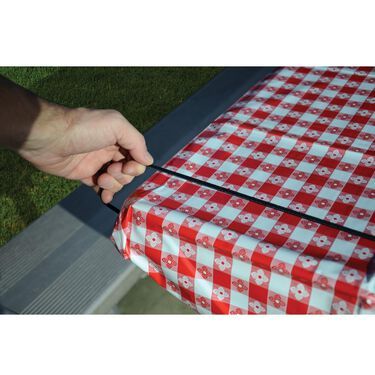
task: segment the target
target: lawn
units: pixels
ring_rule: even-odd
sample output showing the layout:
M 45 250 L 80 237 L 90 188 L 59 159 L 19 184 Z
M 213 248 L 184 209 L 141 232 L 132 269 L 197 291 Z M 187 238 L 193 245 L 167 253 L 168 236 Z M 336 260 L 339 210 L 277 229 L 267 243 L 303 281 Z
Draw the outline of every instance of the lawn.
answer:
M 112 108 L 117 109 L 141 131 L 145 131 L 217 74 L 222 68 L 88 68 L 46 67 L 40 68 L 0 67 L 0 73 L 41 96 L 49 100 L 72 107 L 79 107 Z M 0 218 L 1 222 L 0 231 L 0 245 L 4 244 L 13 236 L 75 189 L 80 183 L 45 174 L 37 170 L 14 153 L 6 150 L 0 150 Z

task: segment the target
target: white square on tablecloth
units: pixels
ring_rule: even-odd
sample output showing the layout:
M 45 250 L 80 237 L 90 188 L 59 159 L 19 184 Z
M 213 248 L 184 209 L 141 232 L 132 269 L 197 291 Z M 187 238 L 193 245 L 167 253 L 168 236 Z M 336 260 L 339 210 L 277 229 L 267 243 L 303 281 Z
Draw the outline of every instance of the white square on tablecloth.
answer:
M 319 79 L 319 75 L 314 74 L 310 73 L 308 73 L 304 76 L 303 81 L 306 82 L 312 82 L 312 83 L 317 81 Z M 325 71 L 325 68 L 321 68 L 322 70 L 324 69 Z M 310 84 L 309 86 L 305 86 L 308 88 L 309 88 Z
M 238 128 L 239 127 L 232 125 L 234 124 L 226 123 L 220 128 L 220 133 L 226 132 L 229 135 L 233 134 Z
M 254 150 L 250 148 L 242 147 L 241 146 L 237 148 L 233 155 L 236 156 L 240 156 L 245 157 L 247 158 L 253 151 Z
M 321 310 L 326 313 L 329 313 L 333 298 L 332 293 L 327 292 L 323 290 L 313 287 L 311 291 L 311 294 L 309 303 L 311 306 Z
M 146 228 L 141 226 L 133 225 L 131 227 L 131 238 L 137 238 L 142 239 L 146 237 Z
M 338 78 L 336 77 L 331 80 L 330 85 L 335 86 L 344 86 L 347 81 L 346 79 Z
M 186 218 L 188 215 L 179 211 L 172 210 L 168 212 L 164 220 L 170 222 L 174 224 L 181 225 L 186 219 Z M 168 235 L 168 233 L 165 234 Z
M 288 134 L 294 134 L 292 135 L 302 136 L 307 130 L 306 128 L 300 127 L 296 125 L 295 125 L 288 130 Z
M 329 211 L 327 210 L 312 206 L 310 206 L 306 212 L 308 215 L 313 216 L 319 218 L 323 218 L 327 215 Z
M 366 141 L 358 138 L 352 143 L 352 147 L 356 147 L 361 148 L 367 150 L 369 149 L 372 143 L 371 141 Z
M 319 141 L 328 141 L 326 142 L 334 143 L 338 136 L 337 134 L 334 134 L 326 132 L 327 133 L 322 133 L 319 138 Z
M 237 292 L 236 290 L 232 289 L 230 295 L 230 304 L 233 306 L 239 307 L 245 309 L 247 309 L 248 303 L 249 302 L 248 295 L 246 294 Z
M 315 169 L 317 165 L 309 163 L 302 161 L 301 161 L 296 168 L 298 170 L 307 173 L 311 174 Z
M 317 143 L 313 143 L 315 144 L 312 144 L 308 152 L 309 155 L 312 155 L 321 157 L 325 156 L 328 150 L 329 150 L 329 146 L 324 145 Z
M 341 108 L 340 113 L 346 114 L 351 116 L 355 114 L 358 110 L 358 108 L 346 106 L 345 106 Z M 355 99 L 351 98 L 351 102 L 352 101 Z
M 333 170 L 330 176 L 330 179 L 334 180 L 338 180 L 343 182 L 347 182 L 348 181 L 352 174 L 350 172 L 346 172 L 341 170 L 336 169 L 334 170 Z
M 297 140 L 296 139 L 292 139 L 288 137 L 282 137 L 278 143 L 277 146 L 279 148 L 284 148 L 288 150 L 291 150 L 297 142 Z M 292 128 L 294 128 L 293 126 Z
M 283 157 L 273 154 L 269 153 L 271 154 L 266 155 L 268 156 L 262 161 L 265 163 L 276 165 L 276 166 L 280 165 L 284 158 L 285 157 Z
M 183 204 L 186 206 L 194 208 L 199 209 L 204 206 L 207 202 L 207 200 L 201 198 L 196 195 L 192 196 Z
M 294 265 L 298 257 L 299 253 L 295 251 L 288 249 L 285 247 L 280 247 L 276 252 L 274 256 L 274 258 L 279 260 L 288 264 Z
M 330 200 L 335 201 L 338 196 L 340 195 L 340 191 L 332 189 L 325 187 L 323 187 L 319 192 L 317 197 Z
M 165 231 L 163 234 L 163 244 L 162 253 L 167 255 L 170 254 L 176 256 L 180 255 L 179 254 L 179 239 L 171 236 Z
M 368 210 L 375 211 L 375 200 L 370 198 L 362 197 L 361 197 L 357 200 L 356 205 L 356 207 Z
M 192 162 L 198 165 L 202 165 L 206 163 L 209 159 L 210 158 L 201 154 L 195 153 L 189 158 L 189 162 Z
M 328 97 L 333 98 L 337 95 L 337 91 L 332 90 L 328 89 L 324 89 L 326 90 L 323 90 L 320 96 L 323 97 L 327 96 Z M 329 104 L 328 101 L 326 102 L 321 102 L 319 103 L 324 103 L 325 105 L 326 106 L 321 108 L 324 108 Z M 314 101 L 314 105 L 315 107 L 315 103 Z
M 214 138 L 209 138 L 205 145 L 206 148 L 218 149 L 223 145 L 224 141 L 225 140 Z
M 305 182 L 304 181 L 300 181 L 289 177 L 285 182 L 282 187 L 285 188 L 293 190 L 298 191 L 301 189 Z
M 277 221 L 263 216 L 259 216 L 255 222 L 254 221 L 253 226 L 262 230 L 271 231 L 277 222 Z
M 254 251 L 260 240 L 257 239 L 253 237 L 249 236 L 245 234 L 246 235 L 240 235 L 237 240 L 236 242 L 236 246 L 240 248 L 244 248 L 250 251 Z
M 220 233 L 222 230 L 222 228 L 220 226 L 216 225 L 211 222 L 206 222 L 201 226 L 200 231 L 201 235 L 205 235 L 212 238 L 217 238 Z
M 269 285 L 269 291 L 271 291 L 277 294 L 279 294 L 283 296 L 288 297 L 287 291 L 288 292 L 290 288 L 291 280 L 290 278 L 279 274 L 275 272 L 271 272 L 271 275 Z M 296 257 L 293 257 L 293 262 L 295 261 Z
M 312 114 L 305 112 L 300 118 L 301 121 L 305 121 L 312 122 L 316 121 L 316 119 L 320 116 L 313 114 Z
M 252 266 L 251 268 L 251 263 L 249 262 L 244 262 L 236 258 L 233 258 L 231 273 L 232 277 L 241 278 L 239 279 L 245 280 L 249 280 Z
M 225 172 L 231 174 L 235 173 L 238 168 L 238 165 L 233 163 L 229 161 L 225 161 L 219 168 L 220 172 Z
M 286 96 L 283 101 L 283 103 L 285 103 L 296 104 L 300 99 L 300 98 L 296 96 L 291 93 L 291 95 Z M 295 88 L 299 87 L 298 90 L 301 91 L 307 91 L 302 89 L 305 87 L 302 86 L 298 86 Z
M 273 93 L 263 89 L 259 91 L 258 91 L 256 95 L 256 96 L 261 98 L 263 99 L 267 99 L 273 95 Z M 250 106 L 248 105 L 253 105 L 259 103 L 257 102 L 251 101 L 247 103 L 246 102 L 246 107 Z
M 228 219 L 233 220 L 241 213 L 241 210 L 238 209 L 231 206 L 230 207 L 226 206 L 223 206 L 221 210 L 218 212 L 217 216 Z
M 344 225 L 345 226 L 356 229 L 356 230 L 360 231 L 364 231 L 368 223 L 367 220 L 363 220 L 355 218 L 351 216 L 349 216 L 345 222 Z
M 328 276 L 330 279 L 337 280 L 337 279 L 345 264 L 341 262 L 337 262 L 332 260 L 322 259 L 319 263 L 319 264 L 315 272 L 317 275 L 321 275 Z
M 267 181 L 271 174 L 258 169 L 251 174 L 250 179 L 258 181 L 263 182 Z
M 330 248 L 330 251 L 346 256 L 350 257 L 352 255 L 353 251 L 356 246 L 356 242 L 352 242 L 343 240 L 336 238 Z
M 257 192 L 256 190 L 250 189 L 246 187 L 242 186 L 238 189 L 238 193 L 239 191 L 240 193 L 245 194 L 249 196 L 254 196 Z
M 340 120 L 336 118 L 335 119 L 334 123 L 335 127 L 342 128 L 342 129 L 346 128 L 349 122 L 350 121 L 344 120 Z
M 191 170 L 189 170 L 185 169 L 185 165 L 182 165 L 181 167 L 177 169 L 178 172 L 183 174 L 187 176 L 191 176 L 195 173 Z
M 235 120 L 238 120 L 242 122 L 243 122 L 247 121 L 250 117 L 249 115 L 239 112 L 237 113 L 233 116 L 234 121 Z
M 375 134 L 375 126 L 372 126 L 368 124 L 367 124 L 362 128 L 362 132 L 364 133 Z
M 210 281 L 204 279 L 198 278 L 194 278 L 194 288 L 196 293 L 206 298 L 211 299 L 212 295 L 213 283 Z
M 280 124 L 279 123 L 268 119 L 265 119 L 262 123 L 262 127 L 266 128 L 267 129 L 271 129 L 271 130 L 275 128 L 275 127 Z
M 361 103 L 366 99 L 366 96 L 357 94 L 358 93 L 356 93 L 351 96 L 350 101 L 362 102 Z M 352 108 L 356 111 L 353 112 L 357 112 L 358 108 Z M 346 108 L 345 106 L 344 108 Z
M 305 229 L 301 227 L 296 227 L 292 233 L 291 232 L 290 238 L 296 240 L 296 241 L 300 241 L 302 238 L 304 243 L 308 243 L 313 237 L 315 233 L 315 232 Z
M 148 273 L 149 271 L 149 262 L 147 258 L 142 255 L 135 254 L 134 252 L 131 252 L 131 261 L 139 267 L 143 271 Z
M 214 262 L 214 252 L 211 250 L 198 246 L 197 247 L 196 262 L 203 265 L 213 268 Z
M 266 132 L 257 130 L 259 129 L 253 129 L 253 130 L 247 139 L 249 141 L 261 142 L 266 136 L 267 135 Z
M 285 311 L 284 310 L 278 309 L 268 304 L 267 305 L 267 314 L 278 315 L 284 315 L 285 313 Z
M 288 114 L 289 110 L 290 109 L 278 108 L 277 109 L 274 113 L 280 116 L 286 116 Z
M 166 278 L 171 281 L 177 285 L 178 285 L 178 278 L 179 276 L 177 272 L 171 269 L 170 269 L 166 266 L 165 265 L 163 261 L 162 263 L 162 267 L 161 267 Z
M 285 207 L 288 207 L 289 205 L 292 201 L 287 199 L 275 196 L 275 197 L 272 198 L 271 202 L 278 205 Z

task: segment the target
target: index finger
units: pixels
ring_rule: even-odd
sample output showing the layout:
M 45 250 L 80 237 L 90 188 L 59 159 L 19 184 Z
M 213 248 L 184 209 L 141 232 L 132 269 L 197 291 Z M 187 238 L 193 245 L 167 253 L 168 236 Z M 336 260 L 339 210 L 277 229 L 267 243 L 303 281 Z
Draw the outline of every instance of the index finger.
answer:
M 123 148 L 128 151 L 132 158 L 139 163 L 145 165 L 145 166 L 153 164 L 153 159 L 150 153 L 148 152 L 144 136 L 127 120 L 122 115 L 122 119 L 116 123 L 116 133 L 117 143 Z

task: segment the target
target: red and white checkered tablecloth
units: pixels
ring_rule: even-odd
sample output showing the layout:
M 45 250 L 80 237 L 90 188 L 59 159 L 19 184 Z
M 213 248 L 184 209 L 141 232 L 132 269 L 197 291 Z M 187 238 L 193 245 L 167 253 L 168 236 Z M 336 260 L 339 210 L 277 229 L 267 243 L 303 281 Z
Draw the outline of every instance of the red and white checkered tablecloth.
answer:
M 122 255 L 131 260 L 171 293 L 201 313 L 246 314 L 261 313 L 375 313 L 375 277 L 370 267 L 375 255 L 375 243 L 371 240 L 329 227 L 216 190 L 157 171 L 125 202 L 115 226 L 112 238 Z M 164 167 L 201 180 L 365 233 L 375 235 L 375 113 L 375 70 L 371 68 L 282 68 L 251 89 L 169 161 Z

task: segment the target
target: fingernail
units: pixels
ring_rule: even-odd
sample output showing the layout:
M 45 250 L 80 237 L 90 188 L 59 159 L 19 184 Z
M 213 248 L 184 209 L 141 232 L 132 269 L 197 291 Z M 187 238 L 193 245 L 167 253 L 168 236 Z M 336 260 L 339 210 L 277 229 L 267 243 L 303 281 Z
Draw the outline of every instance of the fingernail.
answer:
M 122 172 L 127 175 L 129 174 L 133 174 L 135 172 L 133 167 L 131 165 L 129 166 L 130 165 L 125 165 L 125 167 L 124 167 Z
M 147 151 L 146 151 L 145 155 L 145 159 L 146 159 L 148 164 L 152 164 L 153 162 L 153 158 L 151 154 Z

